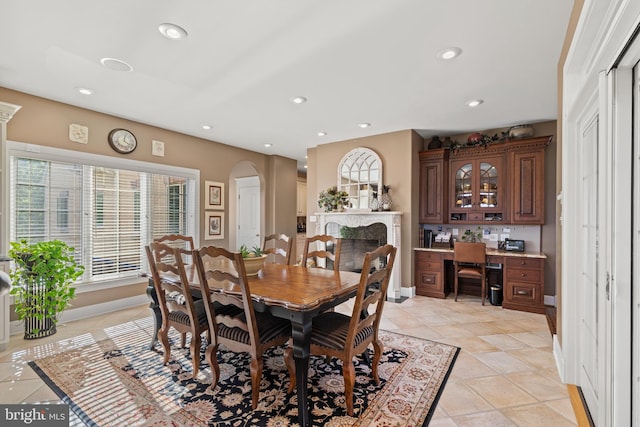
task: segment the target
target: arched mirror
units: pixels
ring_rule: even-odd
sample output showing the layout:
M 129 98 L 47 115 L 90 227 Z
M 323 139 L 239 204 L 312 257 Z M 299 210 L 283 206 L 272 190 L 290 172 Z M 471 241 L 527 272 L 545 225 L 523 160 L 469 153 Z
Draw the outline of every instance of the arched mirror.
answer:
M 352 150 L 344 156 L 338 166 L 338 179 L 337 181 L 338 189 L 346 192 L 349 194 L 346 206 L 351 209 L 369 209 L 370 201 L 374 192 L 379 193 L 382 188 L 382 163 L 380 157 L 371 149 L 359 147 Z

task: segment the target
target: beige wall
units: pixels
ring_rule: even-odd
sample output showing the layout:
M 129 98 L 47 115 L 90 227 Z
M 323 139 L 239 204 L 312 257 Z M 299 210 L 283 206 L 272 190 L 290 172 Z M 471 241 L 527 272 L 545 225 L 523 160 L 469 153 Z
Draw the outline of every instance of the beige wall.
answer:
M 296 200 L 291 195 L 296 193 L 295 181 L 297 173 L 295 160 L 274 156 L 270 156 L 202 139 L 41 98 L 0 87 L 0 101 L 21 105 L 21 109 L 7 125 L 7 140 L 22 142 L 115 157 L 195 169 L 200 170 L 200 199 L 204 200 L 204 181 L 208 180 L 226 183 L 229 189 L 229 177 L 235 165 L 243 163 L 251 164 L 265 185 L 265 206 L 264 229 L 268 232 L 276 231 L 294 236 L 296 232 Z M 109 301 L 115 295 L 121 298 L 144 293 L 146 282 L 137 287 L 127 287 L 106 292 L 98 292 L 80 295 L 74 302 L 74 307 Z M 107 141 L 107 135 L 113 128 L 125 128 L 133 132 L 138 142 L 137 150 L 128 155 L 121 155 L 112 150 Z M 229 219 L 225 221 L 225 240 L 204 241 L 204 203 L 201 201 L 200 220 L 200 244 L 214 244 L 235 250 L 235 241 L 230 240 Z M 69 124 L 78 124 L 89 128 L 89 141 L 86 145 L 69 141 Z M 165 142 L 165 157 L 151 156 L 151 140 L 159 140 Z M 236 214 L 229 211 L 229 191 L 225 195 L 226 217 Z M 7 248 L 8 236 L 0 236 Z
M 392 210 L 402 212 L 401 265 L 393 268 L 401 268 L 401 284 L 405 287 L 413 285 L 413 248 L 418 243 L 415 231 L 417 227 L 417 204 L 414 200 L 418 192 L 416 172 L 418 168 L 418 152 L 422 149 L 423 139 L 412 130 L 404 130 L 396 132 L 320 145 L 307 151 L 307 181 L 308 215 L 318 212 L 317 199 L 320 191 L 337 184 L 337 168 L 343 156 L 353 149 L 359 147 L 365 147 L 373 150 L 381 157 L 383 166 L 383 184 L 391 186 L 390 194 L 393 201 Z M 307 220 L 307 235 L 316 234 L 315 224 Z

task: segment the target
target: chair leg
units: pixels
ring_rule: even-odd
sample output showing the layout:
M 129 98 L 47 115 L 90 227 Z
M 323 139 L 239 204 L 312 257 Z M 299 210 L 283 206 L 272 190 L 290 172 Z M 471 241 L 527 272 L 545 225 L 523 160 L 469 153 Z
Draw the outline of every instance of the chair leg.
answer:
M 355 369 L 353 363 L 353 361 L 350 357 L 349 360 L 343 360 L 343 375 L 345 390 L 345 400 L 347 408 L 347 412 L 349 416 L 354 416 L 353 399 L 353 390 L 355 382 Z
M 458 291 L 458 277 L 457 272 L 454 272 L 454 301 L 458 302 L 457 301 Z
M 212 381 L 210 387 L 211 390 L 215 389 L 219 380 L 220 376 L 220 371 L 219 366 L 217 360 L 217 347 L 218 349 L 217 343 L 211 343 L 206 347 L 205 355 L 207 362 L 211 368 Z
M 378 366 L 382 356 L 384 348 L 382 343 L 379 339 L 373 342 L 374 352 L 374 356 L 372 366 L 372 376 L 377 384 L 381 384 L 380 383 L 378 372 Z
M 482 306 L 486 305 L 485 304 L 485 300 L 487 288 L 486 285 L 486 280 L 482 280 L 481 286 L 482 300 Z
M 168 338 L 168 329 L 166 329 L 162 328 L 159 332 L 159 339 L 161 343 L 163 348 L 164 356 L 163 364 L 165 365 L 168 363 L 170 356 L 170 352 L 171 350 Z
M 199 370 L 200 356 L 201 339 L 201 335 L 197 333 L 192 333 L 192 337 L 190 347 L 191 356 L 192 360 L 193 368 L 193 378 L 196 378 Z
M 293 350 L 291 342 L 289 342 L 289 345 L 285 348 L 284 353 L 284 360 L 288 370 L 290 378 L 290 382 L 289 387 L 287 393 L 292 393 L 296 386 L 295 364 L 293 358 Z
M 179 347 L 183 348 L 185 347 L 186 341 L 186 333 L 181 333 L 181 346 Z
M 256 355 L 256 357 L 251 359 L 250 367 L 252 387 L 252 409 L 256 409 L 258 404 L 260 388 L 260 384 L 263 366 L 262 355 Z

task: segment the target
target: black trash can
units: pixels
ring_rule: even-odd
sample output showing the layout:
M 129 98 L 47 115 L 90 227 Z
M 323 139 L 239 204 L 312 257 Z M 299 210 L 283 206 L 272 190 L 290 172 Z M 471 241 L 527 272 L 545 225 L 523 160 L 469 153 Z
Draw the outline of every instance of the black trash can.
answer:
M 489 298 L 491 305 L 498 306 L 502 305 L 503 295 L 502 286 L 497 284 L 495 285 L 491 285 L 490 288 L 490 298 Z

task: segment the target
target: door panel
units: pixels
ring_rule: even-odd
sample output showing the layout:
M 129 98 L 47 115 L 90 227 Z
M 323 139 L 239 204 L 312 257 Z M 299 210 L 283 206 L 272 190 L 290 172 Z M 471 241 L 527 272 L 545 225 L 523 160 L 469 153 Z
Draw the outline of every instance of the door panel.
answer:
M 237 235 L 237 249 L 242 245 L 246 245 L 249 249 L 255 246 L 261 246 L 261 238 L 260 234 L 261 226 L 260 220 L 261 216 L 261 198 L 260 185 L 258 177 L 237 178 L 237 192 L 238 196 L 237 205 L 237 222 L 238 226 Z

